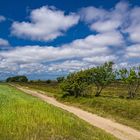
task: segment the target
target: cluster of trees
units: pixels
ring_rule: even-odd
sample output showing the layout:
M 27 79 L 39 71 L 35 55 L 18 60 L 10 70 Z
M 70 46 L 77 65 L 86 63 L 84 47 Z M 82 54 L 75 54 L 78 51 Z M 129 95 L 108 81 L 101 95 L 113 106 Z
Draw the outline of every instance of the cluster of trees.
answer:
M 119 79 L 119 80 L 127 85 L 128 95 L 129 98 L 134 98 L 136 94 L 140 84 L 140 67 L 134 68 L 135 67 L 128 69 L 124 68 L 119 70 L 114 70 L 113 67 L 114 63 L 112 62 L 107 62 L 100 66 L 95 67 L 77 72 L 69 74 L 65 79 L 63 78 L 61 82 L 60 86 L 65 95 L 69 95 L 77 97 L 83 95 L 89 86 L 94 84 L 96 87 L 96 91 L 95 96 L 97 97 L 101 95 L 102 90 L 112 83 L 113 82 Z
M 59 81 L 49 79 L 45 80 L 37 79 L 39 80 L 31 80 L 27 82 L 34 83 L 43 83 L 46 84 L 44 83 L 49 84 L 57 84 L 58 82 Z
M 28 78 L 25 76 L 13 76 L 15 77 L 10 77 L 6 79 L 6 82 L 28 82 Z

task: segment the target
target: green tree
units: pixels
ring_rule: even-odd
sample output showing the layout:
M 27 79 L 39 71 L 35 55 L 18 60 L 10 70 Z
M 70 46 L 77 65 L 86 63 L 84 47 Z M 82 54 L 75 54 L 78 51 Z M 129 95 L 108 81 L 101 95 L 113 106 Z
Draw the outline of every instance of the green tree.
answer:
M 49 84 L 52 82 L 49 78 L 47 81 L 46 79 L 46 83 Z
M 112 82 L 115 78 L 115 72 L 113 70 L 113 64 L 115 63 L 111 62 L 110 62 L 103 64 L 103 65 L 92 68 L 88 70 L 88 75 L 90 76 L 87 76 L 91 78 L 89 78 L 89 82 L 92 84 L 95 84 L 96 88 L 96 92 L 95 95 L 96 97 L 100 96 L 101 93 L 104 88 L 108 86 L 108 85 L 112 83 Z
M 60 84 L 60 86 L 62 90 L 65 94 L 77 97 L 82 95 L 82 94 L 87 87 L 88 85 L 87 79 L 88 81 L 85 71 L 80 71 L 80 72 L 69 74 L 65 80 Z
M 10 77 L 6 79 L 6 82 L 28 82 L 28 78 L 25 76 L 13 76 L 15 77 Z
M 128 96 L 128 98 L 134 98 L 138 89 L 140 85 L 140 67 L 136 67 L 138 68 L 132 68 L 128 69 L 124 68 L 120 70 L 119 71 L 119 75 L 122 81 L 126 84 L 127 84 Z
M 64 81 L 65 77 L 61 76 L 62 77 L 57 77 L 57 82 L 60 83 Z

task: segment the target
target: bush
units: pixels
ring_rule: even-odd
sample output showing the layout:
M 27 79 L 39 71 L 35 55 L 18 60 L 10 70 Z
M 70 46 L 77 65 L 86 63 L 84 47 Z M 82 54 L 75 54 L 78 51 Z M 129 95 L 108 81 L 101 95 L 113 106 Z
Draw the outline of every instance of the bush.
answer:
M 74 96 L 76 97 L 81 96 L 84 91 L 84 89 L 85 91 L 88 85 L 86 73 L 85 71 L 80 71 L 80 72 L 69 74 L 65 80 L 60 84 L 60 86 L 63 92 L 67 95 Z
M 115 73 L 112 68 L 113 64 L 112 62 L 109 62 L 97 67 L 82 71 L 68 75 L 66 79 L 62 82 L 61 86 L 60 86 L 62 90 L 63 91 L 67 94 L 72 96 L 76 96 L 77 97 L 83 95 L 85 90 L 87 89 L 88 85 L 93 84 L 95 84 L 97 88 L 95 96 L 99 96 L 100 95 L 102 90 L 107 86 L 112 83 L 112 82 L 115 78 Z

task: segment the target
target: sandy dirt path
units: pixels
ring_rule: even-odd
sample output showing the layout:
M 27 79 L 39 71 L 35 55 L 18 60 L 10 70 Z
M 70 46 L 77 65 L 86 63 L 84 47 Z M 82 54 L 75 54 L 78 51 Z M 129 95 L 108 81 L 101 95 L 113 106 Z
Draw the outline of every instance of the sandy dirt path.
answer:
M 79 108 L 63 104 L 63 103 L 58 102 L 55 98 L 51 97 L 49 97 L 46 95 L 44 95 L 34 90 L 33 90 L 23 87 L 16 86 L 16 88 L 26 93 L 39 98 L 44 101 L 55 106 L 72 113 L 73 114 L 92 125 L 104 130 L 105 131 L 113 135 L 119 139 L 122 140 L 140 140 L 140 131 L 134 129 L 124 125 L 120 124 L 109 119 L 104 118 L 99 116 L 95 114 L 90 113 Z

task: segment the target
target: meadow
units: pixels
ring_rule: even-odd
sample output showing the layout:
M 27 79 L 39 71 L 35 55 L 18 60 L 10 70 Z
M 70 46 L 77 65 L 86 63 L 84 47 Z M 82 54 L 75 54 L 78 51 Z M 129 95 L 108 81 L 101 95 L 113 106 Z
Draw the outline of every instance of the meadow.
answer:
M 58 100 L 65 103 L 66 104 L 77 106 L 83 109 L 107 118 L 109 118 L 113 120 L 129 126 L 134 128 L 140 130 L 140 89 L 138 90 L 138 94 L 136 98 L 134 99 L 127 99 L 125 98 L 127 94 L 127 87 L 124 86 L 126 85 L 119 84 L 115 84 L 111 85 L 105 89 L 103 91 L 100 97 L 96 97 L 94 96 L 95 88 L 93 85 L 92 90 L 91 92 L 90 90 L 90 94 L 84 97 L 81 96 L 81 97 L 76 98 L 72 96 L 68 96 L 64 98 L 63 95 L 62 91 L 60 89 L 59 85 L 55 83 L 51 83 L 49 84 L 42 82 L 37 82 L 35 83 L 20 83 L 20 85 L 24 86 L 40 91 L 45 91 L 41 93 L 43 94 L 47 94 L 49 96 L 54 96 Z
M 69 113 L 53 106 L 46 103 L 40 100 L 39 99 L 26 94 L 18 90 L 17 89 L 6 84 L 0 84 L 0 139 L 3 140 L 88 140 L 117 140 L 114 137 L 95 127 L 93 127 Z M 34 85 L 28 84 L 32 87 Z M 42 90 L 42 88 L 39 89 Z

